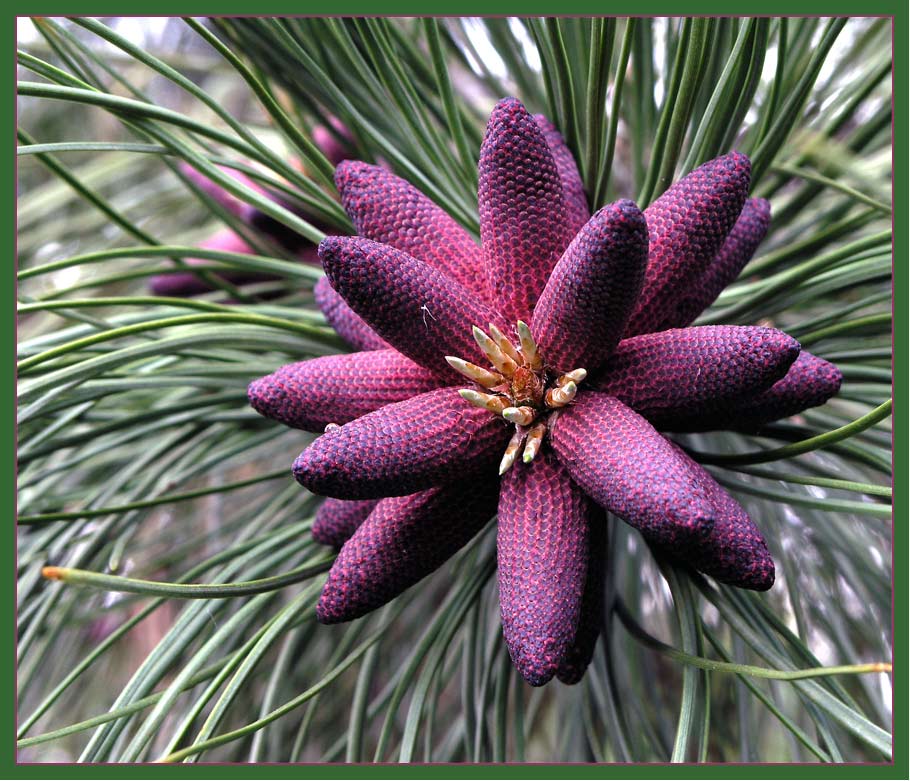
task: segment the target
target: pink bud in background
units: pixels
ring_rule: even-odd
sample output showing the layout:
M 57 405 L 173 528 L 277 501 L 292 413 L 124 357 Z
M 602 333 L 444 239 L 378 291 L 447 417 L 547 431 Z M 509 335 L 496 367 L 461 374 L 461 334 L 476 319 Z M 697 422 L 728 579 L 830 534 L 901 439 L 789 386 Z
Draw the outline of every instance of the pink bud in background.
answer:
M 316 246 L 306 238 L 256 207 L 245 202 L 188 164 L 181 163 L 181 172 L 195 185 L 225 209 L 265 237 L 279 244 L 296 255 L 301 262 L 316 264 L 320 263 Z M 191 272 L 177 272 L 153 276 L 148 284 L 152 294 L 166 296 L 191 296 L 211 291 L 212 287 L 206 280 Z M 200 244 L 200 248 L 255 255 L 253 248 L 230 228 L 222 228 Z M 314 142 L 334 166 L 350 155 L 350 150 L 339 138 L 324 126 L 315 126 L 312 134 Z M 317 218 L 274 196 L 243 173 L 225 166 L 219 166 L 219 170 L 246 186 L 292 211 L 318 226 L 323 227 Z M 219 276 L 233 284 L 242 284 L 276 279 L 273 275 L 242 271 L 219 272 Z M 331 118 L 331 123 L 337 134 L 349 139 L 351 134 L 339 120 Z M 192 266 L 202 266 L 212 263 L 205 259 L 189 258 L 185 261 Z
M 209 291 L 213 288 L 206 280 L 189 271 L 182 271 L 173 273 L 156 275 L 150 279 L 150 291 L 156 295 L 173 297 L 195 295 Z M 226 228 L 220 230 L 200 243 L 200 248 L 213 250 L 247 254 L 253 254 L 252 248 L 238 235 L 232 230 Z M 269 279 L 269 275 L 240 271 L 231 271 L 218 274 L 226 280 L 235 284 Z M 199 258 L 188 258 L 185 262 L 189 265 L 200 267 L 210 265 L 211 261 Z

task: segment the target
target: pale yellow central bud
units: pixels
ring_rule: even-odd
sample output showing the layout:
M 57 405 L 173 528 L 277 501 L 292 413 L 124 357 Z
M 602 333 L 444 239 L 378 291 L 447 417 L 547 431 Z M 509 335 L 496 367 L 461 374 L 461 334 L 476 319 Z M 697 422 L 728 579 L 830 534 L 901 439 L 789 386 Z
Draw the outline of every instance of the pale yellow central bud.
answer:
M 473 337 L 492 365 L 490 370 L 456 357 L 447 356 L 446 360 L 452 368 L 488 392 L 482 392 L 472 389 L 464 389 L 459 392 L 466 401 L 514 424 L 516 428 L 502 459 L 499 472 L 503 474 L 513 465 L 523 444 L 522 461 L 529 464 L 540 450 L 547 428 L 547 422 L 553 412 L 571 403 L 587 373 L 583 367 L 554 377 L 548 370 L 528 325 L 520 320 L 516 326 L 519 343 L 515 344 L 492 323 L 488 327 L 489 334 L 478 327 L 473 327 Z

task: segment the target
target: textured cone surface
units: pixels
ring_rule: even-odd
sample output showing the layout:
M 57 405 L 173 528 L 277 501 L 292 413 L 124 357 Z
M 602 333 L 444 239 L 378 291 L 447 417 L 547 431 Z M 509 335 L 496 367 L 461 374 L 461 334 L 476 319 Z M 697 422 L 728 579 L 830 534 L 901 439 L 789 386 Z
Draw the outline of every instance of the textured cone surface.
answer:
M 495 514 L 499 481 L 489 480 L 433 488 L 410 496 L 383 499 L 342 548 L 330 571 L 317 607 L 317 619 L 323 623 L 338 623 L 359 617 L 385 604 L 435 570 L 467 543 Z
M 620 338 L 641 289 L 648 253 L 648 233 L 644 217 L 632 201 L 622 200 L 601 209 L 579 231 L 555 267 L 535 308 L 531 329 L 548 366 L 564 373 L 580 366 L 593 372 L 609 357 Z
M 390 345 L 384 340 L 355 312 L 348 305 L 345 301 L 332 287 L 327 277 L 321 277 L 314 286 L 314 294 L 315 300 L 330 326 L 346 341 L 353 346 L 364 351 L 372 350 L 389 349 Z
M 483 266 L 481 249 L 464 229 L 442 209 L 412 185 L 383 168 L 356 161 L 346 161 L 336 168 L 335 182 L 342 199 L 342 204 L 354 223 L 358 235 L 392 246 L 431 266 L 435 267 L 485 299 L 489 298 L 486 276 Z
M 751 163 L 745 155 L 733 152 L 704 164 L 673 185 L 644 212 L 649 227 L 650 241 L 649 261 L 642 292 L 628 325 L 626 336 L 663 330 L 674 317 L 676 302 L 689 291 L 714 259 L 741 212 L 747 196 L 750 183 Z
M 388 343 L 418 363 L 455 382 L 462 378 L 445 360 L 445 355 L 453 355 L 483 365 L 486 357 L 472 337 L 472 326 L 493 322 L 505 328 L 500 316 L 473 293 L 443 273 L 399 250 L 367 239 L 357 238 L 328 237 L 320 244 L 320 252 L 327 275 L 332 285 L 355 311 Z
M 529 464 L 516 465 L 503 476 L 499 507 L 497 546 L 501 614 L 504 635 L 513 663 L 528 683 L 538 687 L 551 680 L 571 651 L 579 624 L 587 571 L 589 526 L 593 513 L 592 503 L 570 479 L 565 469 L 551 453 L 544 452 Z
M 511 433 L 508 426 L 488 412 L 469 405 L 458 394 L 457 388 L 442 388 L 380 409 L 322 435 L 296 459 L 293 470 L 298 481 L 312 492 L 344 499 L 365 499 L 405 495 L 441 484 L 488 472 L 493 474 Z
M 733 401 L 707 414 L 696 414 L 664 416 L 660 425 L 663 430 L 684 432 L 728 429 L 749 432 L 755 431 L 767 423 L 799 413 L 806 409 L 823 404 L 836 394 L 842 381 L 842 374 L 836 366 L 803 350 L 792 364 L 784 377 L 762 392 Z
M 663 544 L 675 545 L 707 535 L 713 522 L 714 508 L 706 492 L 695 483 L 686 464 L 672 446 L 642 417 L 614 398 L 602 393 L 588 391 L 579 394 L 574 405 L 561 412 L 549 433 L 552 447 L 576 483 L 601 506 Z
M 725 409 L 733 401 L 761 393 L 783 377 L 800 352 L 799 344 L 795 339 L 776 329 L 750 326 L 699 326 L 640 335 L 622 341 L 594 384 L 600 390 L 616 397 L 660 428 L 677 418 L 695 415 L 706 418 Z
M 273 373 L 250 384 L 248 394 L 251 405 L 262 415 L 293 427 L 321 433 L 329 423 L 344 424 L 391 403 L 402 401 L 439 387 L 441 383 L 436 375 L 394 350 L 388 349 L 348 354 L 326 356 L 284 366 Z
M 571 238 L 561 179 L 547 142 L 534 120 L 518 100 L 508 97 L 498 103 L 491 114 L 480 153 L 479 170 L 479 209 L 483 254 L 493 296 L 500 310 L 511 323 L 521 319 L 530 322 L 533 306 L 544 287 L 549 275 Z
M 710 496 L 717 510 L 715 522 L 710 534 L 705 538 L 691 545 L 667 550 L 669 554 L 724 583 L 738 587 L 756 590 L 767 590 L 773 585 L 775 577 L 775 567 L 762 534 L 745 511 L 714 479 L 708 472 L 679 449 L 679 456 L 686 460 L 693 477 Z
M 561 183 L 566 205 L 566 213 L 571 237 L 588 221 L 590 214 L 582 180 L 574 158 L 563 137 L 549 119 L 540 113 L 532 117 L 543 134 L 555 162 Z
M 666 323 L 666 327 L 683 327 L 688 325 L 713 303 L 724 289 L 735 280 L 754 254 L 767 232 L 771 216 L 769 203 L 763 199 L 748 199 L 739 218 L 716 256 L 707 269 L 679 299 L 674 318 Z
M 557 671 L 557 676 L 560 681 L 568 685 L 573 685 L 581 681 L 592 659 L 603 621 L 604 581 L 606 566 L 606 541 L 607 529 L 605 513 L 599 510 L 594 513 L 589 526 L 589 552 L 584 594 L 582 600 L 579 624 L 570 650 Z
M 319 543 L 340 549 L 359 527 L 377 505 L 378 500 L 344 500 L 328 498 L 323 501 L 317 513 L 312 528 L 313 537 Z

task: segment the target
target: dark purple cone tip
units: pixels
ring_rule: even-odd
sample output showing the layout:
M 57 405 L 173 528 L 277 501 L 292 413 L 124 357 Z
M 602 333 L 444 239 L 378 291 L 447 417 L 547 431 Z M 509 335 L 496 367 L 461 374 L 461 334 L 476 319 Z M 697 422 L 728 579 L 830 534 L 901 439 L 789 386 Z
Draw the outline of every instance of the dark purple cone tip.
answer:
M 751 165 L 749 158 L 735 151 L 705 163 L 674 184 L 644 211 L 650 234 L 649 260 L 642 292 L 624 335 L 629 336 L 663 330 L 672 324 L 677 301 L 689 292 L 709 266 L 723 244 L 743 209 L 750 185 Z
M 248 388 L 248 398 L 254 409 L 262 415 L 293 427 L 322 434 L 328 424 L 342 425 L 390 404 L 406 400 L 439 387 L 441 383 L 435 375 L 394 350 L 387 349 L 348 354 L 327 356 L 284 366 L 272 374 L 254 381 Z
M 497 488 L 496 481 L 476 481 L 468 488 L 459 484 L 433 488 L 408 496 L 382 499 L 344 544 L 330 571 L 316 610 L 317 618 L 321 623 L 330 624 L 352 620 L 382 606 L 438 568 L 468 542 L 495 515 Z
M 528 683 L 538 687 L 553 678 L 572 652 L 580 622 L 589 562 L 589 530 L 594 514 L 593 504 L 572 481 L 555 456 L 545 452 L 528 465 L 519 465 L 504 475 L 500 494 L 497 544 L 501 615 L 504 635 L 513 663 Z

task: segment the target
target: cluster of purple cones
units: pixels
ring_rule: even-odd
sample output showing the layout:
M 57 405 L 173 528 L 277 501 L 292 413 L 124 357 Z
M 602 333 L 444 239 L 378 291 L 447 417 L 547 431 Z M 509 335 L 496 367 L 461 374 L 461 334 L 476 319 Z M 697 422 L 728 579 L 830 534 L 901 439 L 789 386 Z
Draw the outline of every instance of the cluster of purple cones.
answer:
M 741 271 L 768 230 L 768 202 L 749 198 L 750 160 L 735 152 L 705 163 L 675 184 L 643 212 L 630 200 L 617 201 L 591 215 L 575 163 L 558 131 L 543 116 L 531 116 L 518 100 L 506 98 L 494 107 L 479 160 L 480 244 L 426 196 L 384 168 L 346 160 L 336 170 L 336 186 L 359 235 L 326 237 L 318 251 L 327 276 L 316 285 L 317 302 L 334 328 L 360 351 L 292 364 L 250 384 L 249 400 L 257 412 L 290 426 L 322 433 L 296 460 L 293 473 L 303 486 L 326 497 L 312 531 L 319 541 L 340 548 L 317 607 L 320 622 L 349 621 L 383 605 L 443 564 L 498 514 L 498 573 L 503 629 L 512 659 L 529 684 L 580 681 L 592 656 L 602 618 L 603 544 L 607 512 L 634 526 L 653 547 L 725 584 L 762 590 L 772 586 L 775 568 L 759 528 L 711 475 L 662 433 L 732 429 L 749 430 L 824 402 L 837 391 L 842 377 L 836 367 L 806 352 L 787 334 L 768 327 L 689 325 Z

